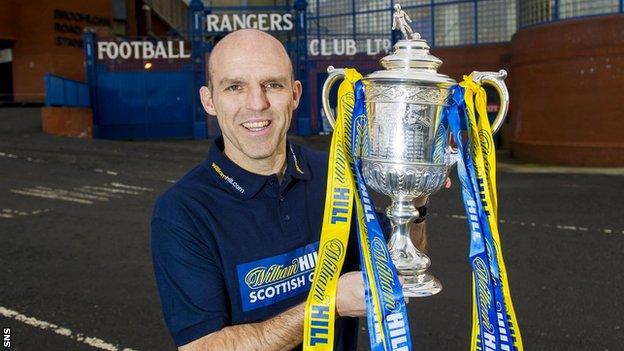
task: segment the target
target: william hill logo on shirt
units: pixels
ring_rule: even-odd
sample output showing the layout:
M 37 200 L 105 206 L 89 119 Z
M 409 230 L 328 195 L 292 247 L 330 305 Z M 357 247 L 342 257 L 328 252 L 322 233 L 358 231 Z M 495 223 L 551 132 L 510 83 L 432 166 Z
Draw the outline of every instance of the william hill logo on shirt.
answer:
M 314 270 L 317 260 L 317 254 L 319 242 L 316 242 L 283 254 L 237 265 L 237 270 L 241 294 L 243 311 L 245 312 L 262 307 L 271 305 L 290 297 L 309 291 L 313 277 Z
M 220 177 L 231 185 L 238 191 L 242 193 L 246 192 L 245 191 L 232 177 L 226 175 L 217 164 L 213 162 L 211 166 Z

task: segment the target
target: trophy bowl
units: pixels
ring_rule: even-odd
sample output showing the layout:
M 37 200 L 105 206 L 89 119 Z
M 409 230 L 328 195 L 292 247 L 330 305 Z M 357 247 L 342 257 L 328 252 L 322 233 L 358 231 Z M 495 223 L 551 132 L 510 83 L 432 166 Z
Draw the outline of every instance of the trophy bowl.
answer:
M 444 107 L 449 103 L 451 88 L 458 83 L 446 75 L 436 72 L 443 61 L 429 53 L 429 47 L 419 34 L 405 28 L 409 24 L 399 21 L 398 25 L 405 37 L 396 43 L 393 52 L 379 60 L 384 69 L 372 73 L 363 78 L 367 117 L 366 146 L 361 153 L 363 175 L 366 185 L 379 193 L 390 197 L 392 202 L 385 212 L 392 224 L 392 233 L 388 245 L 396 269 L 403 278 L 403 294 L 408 297 L 418 297 L 434 295 L 442 290 L 442 284 L 427 271 L 431 263 L 430 259 L 414 246 L 410 238 L 410 225 L 420 216 L 414 204 L 414 199 L 423 199 L 441 189 L 457 156 L 449 145 L 450 137 L 448 127 L 443 118 Z M 493 133 L 499 128 L 506 115 L 509 97 L 504 81 L 507 72 L 502 70 L 498 72 L 472 72 L 473 78 L 478 84 L 485 83 L 492 85 L 499 93 L 501 106 L 492 126 Z M 334 119 L 329 102 L 329 92 L 336 81 L 344 77 L 344 69 L 336 69 L 331 66 L 327 69 L 329 74 L 321 93 L 324 111 L 333 127 Z M 399 5 L 395 18 L 401 18 Z
M 452 162 L 451 154 L 447 151 L 448 137 L 448 128 L 440 122 L 441 109 L 446 105 L 449 91 L 452 83 L 444 81 L 422 84 L 414 80 L 393 81 L 377 80 L 374 75 L 364 79 L 367 113 L 368 147 L 361 156 L 363 176 L 367 185 L 378 193 L 389 196 L 392 202 L 385 213 L 392 222 L 392 234 L 389 243 L 389 250 L 398 273 L 404 278 L 403 287 L 405 296 L 415 297 L 434 295 L 442 289 L 441 283 L 430 274 L 426 272 L 431 263 L 428 257 L 414 246 L 410 238 L 410 225 L 419 214 L 414 204 L 414 199 L 427 197 L 441 188 L 445 182 Z

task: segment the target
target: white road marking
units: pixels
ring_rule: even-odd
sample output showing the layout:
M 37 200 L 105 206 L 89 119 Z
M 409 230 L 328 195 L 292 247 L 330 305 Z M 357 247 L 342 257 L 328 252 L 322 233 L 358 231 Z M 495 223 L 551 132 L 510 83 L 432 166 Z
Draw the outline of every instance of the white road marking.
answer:
M 26 188 L 22 190 L 13 189 L 9 190 L 13 193 L 29 196 L 39 197 L 43 198 L 73 202 L 84 204 L 92 204 L 93 202 L 88 200 L 73 198 L 74 197 L 65 196 L 55 193 L 56 192 L 43 191 L 35 189 L 30 189 Z
M 72 197 L 85 199 L 92 200 L 107 201 L 110 199 L 107 197 L 99 196 L 90 194 L 80 193 L 82 192 L 71 191 L 60 189 L 53 189 L 48 187 L 38 186 L 37 185 L 36 189 L 44 191 L 53 192 L 55 192 L 62 195 L 67 195 Z
M 513 173 L 545 174 L 580 174 L 601 175 L 624 176 L 624 167 L 615 168 L 585 167 L 559 166 L 555 166 L 540 164 L 523 163 L 519 164 L 503 162 L 499 162 L 497 165 L 497 170 L 502 172 Z
M 128 185 L 116 182 L 112 182 L 111 185 L 111 186 L 116 187 L 129 189 L 136 190 L 149 191 L 153 191 L 153 189 L 144 187 Z
M 99 190 L 101 191 L 113 193 L 128 194 L 135 195 L 139 195 L 140 193 L 136 191 L 132 191 L 123 189 L 111 188 L 104 186 L 88 186 L 89 189 Z
M 0 153 L 0 157 L 5 157 L 15 159 L 24 159 L 30 162 L 43 163 L 44 161 L 40 159 L 34 159 L 30 157 L 21 157 L 17 155 L 9 153 L 1 152 Z
M 500 218 L 499 223 L 503 224 L 507 223 L 512 225 L 529 226 L 534 227 L 538 226 L 548 228 L 555 228 L 561 230 L 571 231 L 592 232 L 598 232 L 606 234 L 618 233 L 620 231 L 607 228 L 602 229 L 583 227 L 571 225 L 555 224 L 556 225 L 546 224 L 537 224 L 533 222 L 528 223 L 523 221 L 512 221 L 501 219 Z M 452 214 L 448 215 L 444 216 L 448 218 L 459 219 L 466 219 L 467 217 L 463 215 Z M 433 215 L 438 217 L 439 213 L 434 212 Z M 620 234 L 624 234 L 624 230 L 622 230 Z
M 109 201 L 110 198 L 120 198 L 122 194 L 135 195 L 140 195 L 145 192 L 151 192 L 153 189 L 145 187 L 131 185 L 115 182 L 104 184 L 100 186 L 93 186 L 87 185 L 75 188 L 71 190 L 62 189 L 58 189 L 42 186 L 37 186 L 33 188 L 11 189 L 11 192 L 23 195 L 52 199 L 91 205 L 96 201 Z
M 43 330 L 48 330 L 60 335 L 68 337 L 72 339 L 102 350 L 113 351 L 136 351 L 130 348 L 125 348 L 106 342 L 103 340 L 98 338 L 86 336 L 80 333 L 76 333 L 71 330 L 33 317 L 29 317 L 4 307 L 0 306 L 0 315 L 26 324 Z
M 109 192 L 104 192 L 91 189 L 91 186 L 84 186 L 82 187 L 74 189 L 84 193 L 107 197 L 110 198 L 121 198 L 121 196 L 112 194 Z
M 115 175 L 115 176 L 119 174 L 118 172 L 109 170 L 99 169 L 101 168 L 97 168 L 93 171 L 100 173 L 105 173 L 109 175 Z

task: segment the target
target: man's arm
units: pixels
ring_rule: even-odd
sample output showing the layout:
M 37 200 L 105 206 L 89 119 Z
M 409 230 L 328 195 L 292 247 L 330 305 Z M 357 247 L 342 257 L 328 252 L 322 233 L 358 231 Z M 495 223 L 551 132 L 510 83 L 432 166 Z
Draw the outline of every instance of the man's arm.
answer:
M 179 348 L 180 351 L 229 350 L 274 350 L 278 351 L 285 350 L 290 350 L 302 342 L 304 317 L 305 303 L 302 303 L 274 317 L 262 322 L 229 326 L 198 339 Z
M 274 317 L 262 322 L 229 326 L 200 338 L 188 344 L 179 347 L 179 351 L 202 351 L 217 350 L 221 351 L 254 350 L 289 350 L 302 343 L 305 308 L 305 303 L 302 303 Z M 366 308 L 364 302 L 364 289 L 361 271 L 346 273 L 339 278 L 336 299 L 336 309 L 337 316 L 357 317 L 366 315 Z
M 427 252 L 428 246 L 426 227 L 426 221 L 419 223 L 412 223 L 410 231 L 410 235 L 412 242 L 420 252 L 425 253 Z
M 428 248 L 427 234 L 426 227 L 426 220 L 420 223 L 412 223 L 410 231 L 410 235 L 412 242 L 422 253 L 426 253 Z M 426 204 L 428 197 L 416 199 L 414 203 L 416 207 L 420 207 Z M 449 189 L 452 184 L 450 178 L 447 178 L 445 181 L 444 188 Z
M 426 224 L 426 220 L 419 223 L 412 223 L 410 230 L 410 237 L 413 243 L 420 252 L 426 253 L 427 249 L 427 239 Z M 423 198 L 421 199 L 416 199 L 414 202 L 415 207 L 421 207 L 427 203 L 427 198 Z

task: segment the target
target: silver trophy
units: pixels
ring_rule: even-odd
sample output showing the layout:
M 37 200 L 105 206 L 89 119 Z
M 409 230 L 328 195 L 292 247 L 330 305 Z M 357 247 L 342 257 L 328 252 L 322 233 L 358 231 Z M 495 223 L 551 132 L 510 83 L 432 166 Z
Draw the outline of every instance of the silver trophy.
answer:
M 419 215 L 413 199 L 426 197 L 436 192 L 443 186 L 456 157 L 454 149 L 450 148 L 448 127 L 442 123 L 441 112 L 450 100 L 450 88 L 458 83 L 452 79 L 436 71 L 442 63 L 440 59 L 430 54 L 428 44 L 409 28 L 409 18 L 397 3 L 392 26 L 401 30 L 403 38 L 394 45 L 393 52 L 381 59 L 380 63 L 385 69 L 374 72 L 363 78 L 367 113 L 367 147 L 361 156 L 364 178 L 367 185 L 377 192 L 389 196 L 392 202 L 385 212 L 392 222 L 392 234 L 389 243 L 389 250 L 399 275 L 404 277 L 404 295 L 410 297 L 431 296 L 441 291 L 443 285 L 427 271 L 432 261 L 415 247 L 410 238 L 410 225 Z M 498 72 L 473 72 L 473 79 L 480 84 L 486 83 L 492 85 L 500 96 L 501 106 L 492 127 L 494 133 L 499 129 L 507 113 L 509 97 L 504 81 L 507 72 L 502 70 Z M 324 84 L 322 94 L 324 112 L 333 126 L 335 118 L 329 103 L 329 93 L 333 84 L 344 76 L 344 69 L 334 69 L 331 65 L 328 69 L 329 76 Z

